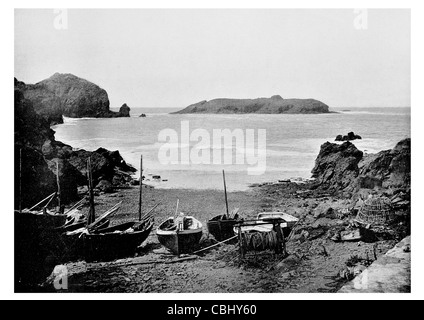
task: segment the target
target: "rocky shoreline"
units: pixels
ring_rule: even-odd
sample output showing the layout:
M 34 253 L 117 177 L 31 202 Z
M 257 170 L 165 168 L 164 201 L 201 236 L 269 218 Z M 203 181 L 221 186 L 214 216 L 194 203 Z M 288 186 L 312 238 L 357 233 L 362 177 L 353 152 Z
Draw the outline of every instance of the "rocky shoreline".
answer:
M 238 208 L 243 219 L 255 218 L 258 212 L 269 211 L 284 211 L 300 219 L 287 242 L 288 257 L 283 258 L 268 252 L 252 254 L 240 265 L 237 244 L 221 245 L 197 255 L 191 260 L 179 261 L 159 244 L 155 231 L 157 226 L 174 212 L 177 198 L 182 212 L 196 216 L 204 225 L 204 232 L 199 248 L 204 248 L 216 242 L 206 229 L 206 222 L 212 217 L 224 211 L 224 191 L 214 190 L 144 189 L 143 194 L 143 213 L 159 203 L 154 212 L 154 229 L 134 257 L 108 262 L 88 263 L 81 261 L 67 263 L 69 292 L 160 292 L 164 293 L 179 292 L 281 292 L 336 292 L 353 277 L 389 250 L 404 237 L 410 234 L 410 203 L 403 203 L 396 211 L 396 218 L 386 228 L 371 231 L 375 238 L 365 237 L 352 241 L 335 240 L 334 235 L 341 232 L 351 232 L 359 227 L 353 221 L 361 205 L 361 194 L 374 194 L 376 190 L 364 190 L 348 199 L 341 193 L 333 194 L 324 189 L 315 188 L 314 182 L 278 182 L 250 188 L 247 192 L 228 192 L 229 209 Z M 137 217 L 138 187 L 132 187 L 109 194 L 102 194 L 96 197 L 96 211 L 103 212 L 118 202 L 122 201 L 122 207 L 112 219 L 112 225 Z M 51 279 L 44 284 L 44 290 L 52 290 Z M 88 210 L 88 203 L 81 210 Z M 407 199 L 404 194 L 395 195 Z
M 27 99 L 19 87 L 15 87 L 15 130 L 14 134 L 15 184 L 15 209 L 19 208 L 20 194 L 23 208 L 31 206 L 57 190 L 56 174 L 58 173 L 61 188 L 60 192 L 62 204 L 66 204 L 78 199 L 78 188 L 87 185 L 87 159 L 91 157 L 94 185 L 105 191 L 109 191 L 115 186 L 130 186 L 133 182 L 131 175 L 137 170 L 127 163 L 117 151 L 111 151 L 101 148 L 91 152 L 84 150 L 75 150 L 70 146 L 55 140 L 54 131 L 50 127 L 50 120 L 37 113 L 31 100 Z
M 243 219 L 255 218 L 259 211 L 284 211 L 300 219 L 287 241 L 288 257 L 283 258 L 270 254 L 256 254 L 240 265 L 236 245 L 231 244 L 215 247 L 189 261 L 177 261 L 160 246 L 154 231 L 161 221 L 173 214 L 178 198 L 181 211 L 195 216 L 205 225 L 210 218 L 223 212 L 224 204 L 223 192 L 211 190 L 170 190 L 146 188 L 143 194 L 143 212 L 160 203 L 155 212 L 155 227 L 135 257 L 109 263 L 70 262 L 66 264 L 69 271 L 69 292 L 335 292 L 379 257 L 383 255 L 404 237 L 410 234 L 410 157 L 411 139 L 401 140 L 393 149 L 373 154 L 365 154 L 349 141 L 340 144 L 327 142 L 322 145 L 312 170 L 313 179 L 305 181 L 282 181 L 251 187 L 249 191 L 228 193 L 228 201 L 231 209 L 237 207 Z M 112 218 L 112 225 L 135 218 L 137 212 L 139 191 L 131 177 L 136 170 L 124 160 L 118 151 L 111 151 L 101 148 L 95 151 L 77 150 L 55 139 L 49 120 L 36 112 L 32 101 L 26 98 L 18 85 L 15 89 L 15 181 L 19 181 L 22 173 L 22 191 L 15 182 L 15 209 L 19 207 L 19 194 L 22 194 L 22 208 L 28 207 L 57 190 L 56 173 L 58 164 L 62 204 L 71 204 L 87 194 L 87 158 L 91 158 L 96 196 L 96 212 L 103 212 L 122 200 L 120 211 Z M 395 214 L 392 221 L 383 228 L 365 228 L 354 221 L 358 211 L 369 196 L 389 198 L 393 206 Z M 215 242 L 204 226 L 204 234 L 199 248 L 204 248 Z M 39 290 L 54 291 L 50 278 Z M 355 234 L 354 241 L 343 241 L 345 234 Z M 82 205 L 82 213 L 89 213 L 88 201 Z M 148 267 L 153 260 L 156 268 Z

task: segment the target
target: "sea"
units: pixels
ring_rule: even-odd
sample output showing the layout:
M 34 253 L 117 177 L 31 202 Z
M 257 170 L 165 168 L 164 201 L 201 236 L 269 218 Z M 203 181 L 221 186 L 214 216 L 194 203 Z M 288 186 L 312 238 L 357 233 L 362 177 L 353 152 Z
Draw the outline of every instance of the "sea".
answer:
M 374 153 L 392 148 L 401 140 L 411 136 L 411 116 L 410 107 L 330 109 L 336 113 L 310 115 L 306 114 L 170 114 L 179 109 L 155 108 L 131 109 L 131 117 L 125 118 L 96 119 L 92 118 L 65 118 L 65 123 L 54 126 L 56 140 L 70 145 L 74 148 L 93 151 L 100 147 L 112 150 L 118 150 L 126 162 L 139 169 L 143 157 L 143 167 L 144 183 L 152 185 L 156 188 L 217 189 L 223 190 L 223 170 L 228 191 L 240 191 L 248 189 L 250 185 L 289 179 L 300 181 L 311 178 L 311 172 L 322 144 L 328 141 L 333 142 L 338 134 L 346 135 L 350 130 L 363 138 L 352 142 L 364 153 Z M 231 134 L 229 139 L 218 139 L 214 132 Z M 143 112 L 147 117 L 139 117 Z

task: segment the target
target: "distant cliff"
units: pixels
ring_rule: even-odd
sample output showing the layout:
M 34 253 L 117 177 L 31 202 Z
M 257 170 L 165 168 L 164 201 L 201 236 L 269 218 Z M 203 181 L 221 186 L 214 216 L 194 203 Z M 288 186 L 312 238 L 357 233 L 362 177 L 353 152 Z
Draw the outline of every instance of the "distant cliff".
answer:
M 95 84 L 71 74 L 62 74 L 56 73 L 49 78 L 35 84 L 29 84 L 19 81 L 15 78 L 14 82 L 15 88 L 19 89 L 23 94 L 25 99 L 30 100 L 36 112 L 48 120 L 50 124 L 63 123 L 62 116 L 72 117 L 76 118 L 85 117 L 108 118 L 113 117 L 129 117 L 129 108 L 123 112 L 114 112 L 109 109 L 109 101 L 107 92 Z
M 182 110 L 175 112 L 176 114 L 195 113 L 210 113 L 214 114 L 227 113 L 234 113 L 238 114 L 247 113 L 270 114 L 308 114 L 329 113 L 329 107 L 320 101 L 313 99 L 283 99 L 280 95 L 276 95 L 269 98 L 245 99 L 216 99 L 209 101 L 203 101 L 191 105 Z

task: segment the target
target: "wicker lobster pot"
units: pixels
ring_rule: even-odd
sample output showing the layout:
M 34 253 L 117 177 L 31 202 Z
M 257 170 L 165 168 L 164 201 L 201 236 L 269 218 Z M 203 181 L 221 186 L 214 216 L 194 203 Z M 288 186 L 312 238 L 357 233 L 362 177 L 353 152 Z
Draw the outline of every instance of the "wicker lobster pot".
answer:
M 368 224 L 379 225 L 383 225 L 389 222 L 393 217 L 393 209 L 390 200 L 386 197 L 380 197 L 376 198 L 370 198 L 364 201 L 364 203 L 361 208 L 357 215 L 356 220 L 361 223 Z

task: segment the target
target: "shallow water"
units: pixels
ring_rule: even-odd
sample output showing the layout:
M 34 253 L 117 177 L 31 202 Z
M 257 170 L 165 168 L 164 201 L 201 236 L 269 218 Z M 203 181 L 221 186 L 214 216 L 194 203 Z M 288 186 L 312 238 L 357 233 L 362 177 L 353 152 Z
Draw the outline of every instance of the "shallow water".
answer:
M 140 155 L 143 154 L 143 165 L 148 182 L 156 187 L 165 188 L 222 189 L 222 170 L 225 169 L 227 188 L 231 191 L 248 189 L 249 184 L 298 177 L 309 178 L 321 145 L 327 141 L 333 141 L 338 134 L 346 134 L 351 130 L 364 138 L 353 142 L 363 152 L 372 153 L 392 148 L 400 140 L 410 136 L 410 108 L 359 108 L 348 111 L 332 109 L 340 113 L 312 115 L 272 115 L 250 114 L 235 115 L 231 114 L 215 115 L 171 115 L 167 109 L 133 109 L 131 118 L 100 119 L 66 119 L 65 123 L 54 127 L 56 139 L 74 147 L 92 151 L 100 147 L 120 151 L 125 160 L 136 168 L 140 168 Z M 215 151 L 227 151 L 232 155 L 231 164 L 194 164 L 191 157 L 188 164 L 181 163 L 181 154 L 203 154 L 209 152 L 211 163 Z M 178 164 L 167 164 L 159 158 L 159 150 L 167 143 L 159 141 L 158 136 L 163 129 L 172 129 L 177 133 L 178 141 L 169 144 L 168 153 L 178 151 Z M 244 144 L 235 139 L 221 144 L 213 139 L 213 129 L 242 129 Z M 184 141 L 181 128 L 182 122 L 189 125 L 189 135 L 196 129 L 204 129 L 209 133 L 211 140 L 209 144 L 199 145 L 197 138 L 192 141 Z M 246 152 L 250 152 L 267 160 L 264 172 L 259 175 L 249 175 L 247 169 L 255 167 L 257 162 L 247 163 Z M 257 150 L 259 129 L 266 129 L 266 150 Z M 246 145 L 248 128 L 254 130 L 254 145 Z M 150 175 L 158 175 L 169 181 L 153 181 Z M 237 154 L 244 160 L 239 164 L 235 163 Z M 137 116 L 144 112 L 148 117 L 142 118 Z

